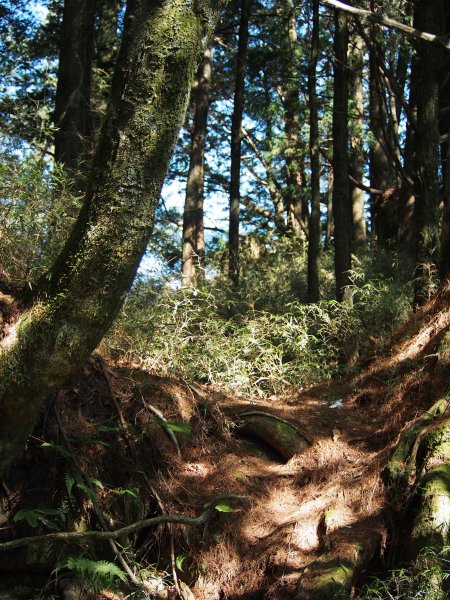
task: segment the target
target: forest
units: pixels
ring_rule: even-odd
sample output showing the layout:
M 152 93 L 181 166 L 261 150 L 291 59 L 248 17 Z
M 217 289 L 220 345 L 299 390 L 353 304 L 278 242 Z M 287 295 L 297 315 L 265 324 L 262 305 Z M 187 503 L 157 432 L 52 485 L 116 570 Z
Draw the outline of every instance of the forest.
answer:
M 262 600 L 444 600 L 450 597 L 450 153 L 450 5 L 443 0 L 1 0 L 0 17 L 0 600 Z

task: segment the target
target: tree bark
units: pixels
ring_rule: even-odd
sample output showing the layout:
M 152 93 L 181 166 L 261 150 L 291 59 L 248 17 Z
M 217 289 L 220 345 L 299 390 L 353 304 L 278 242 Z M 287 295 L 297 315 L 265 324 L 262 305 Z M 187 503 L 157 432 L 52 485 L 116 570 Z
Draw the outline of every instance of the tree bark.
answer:
M 195 108 L 191 151 L 183 218 L 182 263 L 182 283 L 184 287 L 195 286 L 202 277 L 204 270 L 204 222 L 203 218 L 204 192 L 204 160 L 209 102 L 209 93 L 211 78 L 212 49 L 208 48 L 205 53 L 197 74 L 197 84 L 195 92 Z
M 350 84 L 350 98 L 352 99 L 351 134 L 350 173 L 356 181 L 362 182 L 364 177 L 364 165 L 365 161 L 363 147 L 364 109 L 363 71 L 364 61 L 364 42 L 361 36 L 356 32 L 352 37 L 352 41 L 349 54 Z M 365 202 L 365 195 L 363 190 L 356 186 L 352 186 L 353 236 L 353 240 L 356 246 L 365 245 L 366 239 Z
M 391 187 L 393 179 L 391 164 L 387 151 L 387 142 L 385 134 L 387 121 L 385 103 L 383 99 L 384 90 L 380 84 L 379 66 L 380 54 L 383 54 L 380 46 L 382 42 L 379 39 L 378 32 L 374 26 L 371 35 L 370 70 L 370 87 L 369 92 L 370 114 L 370 128 L 374 138 L 370 153 L 370 187 L 385 192 Z M 386 225 L 391 229 L 391 225 L 386 221 L 390 220 L 384 216 L 385 206 L 382 197 L 371 194 L 371 225 L 372 237 L 377 240 L 378 244 L 383 247 L 387 245 L 391 236 Z
M 334 87 L 332 135 L 333 139 L 333 204 L 335 260 L 336 297 L 339 302 L 344 299 L 345 290 L 351 283 L 349 272 L 351 264 L 352 210 L 349 183 L 348 152 L 348 73 L 347 69 L 348 33 L 348 17 L 340 11 L 335 11 L 334 56 Z
M 94 129 L 99 132 L 101 122 L 106 114 L 113 73 L 119 47 L 118 27 L 119 13 L 121 0 L 96 0 L 97 11 L 97 25 L 95 39 L 95 43 L 96 49 L 93 72 L 92 99 L 92 109 L 94 116 Z
M 416 266 L 414 292 L 414 303 L 416 307 L 427 301 L 431 294 L 438 270 L 439 244 L 438 223 L 439 219 L 438 212 L 440 197 L 439 168 L 439 147 L 440 143 L 439 124 L 439 98 L 440 68 L 442 56 L 441 48 L 420 41 L 417 45 L 416 64 L 417 85 L 416 89 L 417 107 L 416 162 L 415 180 L 416 200 L 415 207 L 417 231 L 416 246 Z M 442 0 L 421 0 L 415 5 L 414 24 L 416 28 L 435 33 L 440 33 L 442 25 L 445 21 L 445 14 Z
M 283 17 L 286 21 L 287 39 L 283 78 L 280 87 L 280 92 L 283 99 L 284 109 L 284 126 L 286 138 L 286 149 L 285 153 L 286 167 L 286 204 L 288 216 L 288 223 L 295 237 L 300 240 L 304 240 L 306 235 L 308 216 L 307 206 L 304 200 L 304 187 L 305 179 L 301 162 L 300 138 L 299 71 L 300 60 L 297 27 L 293 0 L 282 0 Z
M 239 37 L 236 72 L 234 99 L 234 107 L 232 119 L 231 144 L 230 202 L 229 231 L 229 278 L 233 286 L 237 288 L 239 284 L 239 252 L 240 190 L 241 150 L 241 144 L 242 136 L 241 129 L 244 106 L 245 78 L 248 38 L 248 29 L 251 5 L 251 0 L 242 0 L 239 30 Z
M 321 245 L 320 191 L 320 146 L 319 123 L 317 91 L 316 87 L 319 46 L 319 5 L 318 0 L 313 0 L 313 15 L 310 58 L 308 73 L 308 84 L 310 115 L 310 145 L 311 167 L 311 214 L 309 226 L 308 255 L 308 302 L 318 302 L 320 298 L 319 277 L 319 267 L 318 262 Z
M 179 129 L 183 121 L 190 89 L 199 61 L 217 21 L 221 2 L 203 0 L 194 4 L 185 0 L 174 0 L 155 4 L 140 0 L 129 0 L 122 44 L 114 77 L 109 111 L 95 156 L 84 204 L 68 242 L 49 275 L 46 296 L 22 317 L 12 338 L 5 341 L 0 360 L 0 477 L 24 447 L 49 390 L 63 383 L 70 374 L 82 364 L 100 341 L 118 312 L 129 289 L 150 236 L 155 208 Z
M 69 172 L 75 175 L 81 167 L 81 163 L 86 157 L 89 138 L 92 132 L 93 120 L 91 110 L 91 81 L 94 44 L 95 2 L 87 0 L 65 0 L 64 5 L 60 42 L 60 50 L 54 119 L 56 128 L 55 137 L 55 160 L 64 165 Z M 84 178 L 75 177 L 76 181 L 77 191 L 82 191 L 85 185 Z

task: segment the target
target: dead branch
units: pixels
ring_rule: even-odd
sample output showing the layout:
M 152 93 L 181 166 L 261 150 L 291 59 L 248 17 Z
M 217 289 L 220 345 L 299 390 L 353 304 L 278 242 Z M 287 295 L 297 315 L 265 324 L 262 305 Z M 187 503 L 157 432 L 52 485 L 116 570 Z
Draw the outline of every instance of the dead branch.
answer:
M 434 43 L 438 43 L 448 50 L 450 50 L 450 40 L 446 37 L 424 32 L 388 17 L 378 14 L 368 10 L 353 7 L 338 0 L 321 0 L 321 3 L 327 6 L 339 9 L 354 15 L 364 18 L 369 22 L 390 27 L 411 36 L 421 40 Z

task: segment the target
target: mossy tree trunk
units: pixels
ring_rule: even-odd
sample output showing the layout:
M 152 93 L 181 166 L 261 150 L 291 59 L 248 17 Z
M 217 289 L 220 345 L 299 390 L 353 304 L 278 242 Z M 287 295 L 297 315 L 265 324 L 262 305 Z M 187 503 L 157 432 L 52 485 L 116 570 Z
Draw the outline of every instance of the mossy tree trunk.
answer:
M 85 201 L 76 224 L 66 245 L 48 277 L 40 300 L 24 314 L 9 345 L 0 356 L 0 477 L 22 450 L 34 426 L 46 396 L 53 387 L 62 384 L 68 376 L 83 363 L 102 338 L 118 312 L 129 289 L 151 234 L 154 211 L 179 128 L 183 120 L 193 77 L 217 20 L 221 4 L 220 0 L 169 0 L 153 3 L 143 0 L 129 0 L 127 9 L 122 44 L 113 81 L 110 105 L 95 156 Z

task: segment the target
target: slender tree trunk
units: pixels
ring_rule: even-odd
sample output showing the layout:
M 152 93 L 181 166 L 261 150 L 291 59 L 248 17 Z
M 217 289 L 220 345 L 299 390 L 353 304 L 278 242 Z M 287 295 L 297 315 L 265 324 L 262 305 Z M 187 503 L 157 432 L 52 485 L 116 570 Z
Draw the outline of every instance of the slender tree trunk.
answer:
M 442 172 L 444 184 L 444 192 L 443 213 L 441 239 L 441 250 L 440 273 L 441 280 L 446 282 L 450 277 L 450 58 L 447 53 L 444 59 L 444 67 L 441 72 L 443 80 L 441 86 L 440 94 L 441 100 L 441 133 L 448 136 L 446 142 L 441 145 L 441 150 Z M 446 29 L 445 34 L 448 36 L 450 32 L 450 8 L 447 8 L 446 23 Z
M 398 246 L 401 258 L 402 266 L 405 275 L 408 279 L 413 276 L 415 264 L 415 242 L 416 238 L 415 227 L 415 206 L 414 175 L 416 168 L 416 151 L 415 147 L 416 139 L 416 135 L 414 127 L 412 123 L 408 122 L 407 125 L 403 161 L 403 166 L 405 177 L 401 184 L 399 198 L 399 213 Z M 417 121 L 416 98 L 415 100 L 416 90 L 415 89 L 418 84 L 415 61 L 413 62 L 411 71 L 409 101 L 409 111 L 415 118 L 415 123 Z
M 416 155 L 416 170 L 415 174 L 417 235 L 415 284 L 414 291 L 414 302 L 417 307 L 428 299 L 432 291 L 438 269 L 439 245 L 438 222 L 438 210 L 440 199 L 439 164 L 439 91 L 442 50 L 435 45 L 418 42 L 417 47 L 417 84 L 416 88 L 417 106 Z M 443 0 L 419 0 L 415 6 L 414 27 L 420 30 L 440 34 L 445 17 Z
M 129 0 L 121 49 L 114 78 L 108 114 L 94 159 L 87 193 L 78 220 L 66 245 L 50 274 L 46 294 L 22 319 L 0 356 L 0 477 L 22 449 L 35 424 L 41 407 L 50 389 L 63 383 L 74 370 L 80 367 L 100 341 L 117 314 L 130 287 L 150 236 L 155 208 L 179 129 L 183 121 L 191 85 L 201 56 L 217 21 L 221 3 L 211 2 L 192 3 L 173 0 L 154 4 L 143 0 Z
M 95 2 L 88 0 L 65 0 L 64 5 L 60 42 L 60 50 L 54 119 L 56 128 L 55 139 L 55 160 L 65 166 L 68 171 L 74 174 L 82 167 L 82 161 L 86 160 L 89 141 L 92 130 L 93 120 L 91 110 L 91 78 L 94 42 Z M 82 190 L 84 186 L 84 178 L 75 177 L 78 191 Z
M 97 23 L 95 41 L 96 50 L 94 63 L 92 89 L 92 109 L 94 116 L 94 129 L 99 132 L 101 122 L 106 113 L 113 73 L 119 47 L 118 28 L 119 12 L 121 3 L 120 0 L 95 0 L 97 11 Z
M 364 61 L 364 42 L 360 34 L 354 33 L 349 54 L 349 67 L 351 72 L 350 79 L 350 98 L 352 99 L 351 138 L 350 173 L 356 181 L 362 182 L 364 177 L 364 165 L 365 161 L 363 147 L 364 109 L 363 71 Z M 353 240 L 356 246 L 364 245 L 366 241 L 365 200 L 365 195 L 363 190 L 356 186 L 352 186 L 351 192 L 352 196 L 353 224 Z
M 189 169 L 183 217 L 182 264 L 182 283 L 184 287 L 196 286 L 204 271 L 204 222 L 203 218 L 204 190 L 204 161 L 209 103 L 209 94 L 211 78 L 212 49 L 208 48 L 205 53 L 197 74 L 197 85 L 195 91 L 195 107 Z
M 333 172 L 334 176 L 333 195 L 334 236 L 335 256 L 336 296 L 338 301 L 344 300 L 345 290 L 351 283 L 349 272 L 351 268 L 352 209 L 349 182 L 348 153 L 348 76 L 347 65 L 348 43 L 348 18 L 343 12 L 335 11 L 334 56 L 334 89 L 332 134 L 333 140 Z
M 308 84 L 310 115 L 310 144 L 311 166 L 311 215 L 309 227 L 308 254 L 308 302 L 317 302 L 320 298 L 319 275 L 319 267 L 318 262 L 321 245 L 320 191 L 320 146 L 319 123 L 317 91 L 316 87 L 319 46 L 319 0 L 313 0 L 313 22 L 312 26 L 310 59 L 308 73 Z
M 241 158 L 241 142 L 242 138 L 241 129 L 244 106 L 245 76 L 247 56 L 248 34 L 251 0 L 242 0 L 239 30 L 239 38 L 234 97 L 234 107 L 232 119 L 231 144 L 230 202 L 229 233 L 229 278 L 234 287 L 238 288 L 239 282 L 239 236 L 240 214 L 240 180 Z
M 383 99 L 384 90 L 380 83 L 379 64 L 380 56 L 384 55 L 379 37 L 378 27 L 373 26 L 371 36 L 369 101 L 370 105 L 370 128 L 374 138 L 370 153 L 370 187 L 385 192 L 391 187 L 393 179 L 391 165 L 387 151 L 387 142 L 385 134 L 387 122 L 385 103 Z M 383 213 L 385 209 L 384 196 L 371 195 L 371 222 L 372 235 L 383 248 L 388 242 L 387 229 L 384 225 L 386 220 Z M 371 0 L 371 9 L 374 10 L 373 1 Z
M 442 227 L 441 240 L 441 253 L 440 272 L 441 282 L 450 279 L 450 168 L 448 167 L 450 159 L 450 145 L 448 145 L 447 162 L 447 167 L 445 171 L 444 188 L 444 195 Z M 450 125 L 448 133 L 450 136 Z
M 331 247 L 331 243 L 334 231 L 333 210 L 333 197 L 334 179 L 332 167 L 330 165 L 328 176 L 328 187 L 326 196 L 327 212 L 326 231 L 325 244 L 325 248 L 328 249 Z
M 287 50 L 284 68 L 283 81 L 279 87 L 284 104 L 284 116 L 286 139 L 286 150 L 285 154 L 286 166 L 287 197 L 286 202 L 289 223 L 295 237 L 300 240 L 304 240 L 307 227 L 307 207 L 303 197 L 305 180 L 303 172 L 300 145 L 299 70 L 300 60 L 297 27 L 295 15 L 295 8 L 293 0 L 282 0 L 283 17 L 286 21 L 287 33 Z

